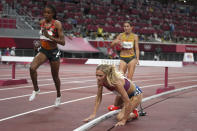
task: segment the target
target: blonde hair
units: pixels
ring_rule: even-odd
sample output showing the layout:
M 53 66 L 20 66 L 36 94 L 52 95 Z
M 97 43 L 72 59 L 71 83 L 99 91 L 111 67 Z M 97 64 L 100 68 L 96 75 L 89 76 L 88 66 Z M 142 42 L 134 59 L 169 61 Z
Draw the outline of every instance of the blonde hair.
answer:
M 117 80 L 120 78 L 123 78 L 123 74 L 121 72 L 117 71 L 114 65 L 100 64 L 102 65 L 97 65 L 99 66 L 95 69 L 97 70 L 101 70 L 106 76 L 107 81 L 110 86 L 112 86 L 116 84 L 117 84 Z

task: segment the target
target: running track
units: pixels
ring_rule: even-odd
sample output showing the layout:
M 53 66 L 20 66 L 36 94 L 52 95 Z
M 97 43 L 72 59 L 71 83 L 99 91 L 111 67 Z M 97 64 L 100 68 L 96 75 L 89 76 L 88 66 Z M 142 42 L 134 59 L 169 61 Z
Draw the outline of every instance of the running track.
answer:
M 33 102 L 28 101 L 29 96 L 32 92 L 33 88 L 30 79 L 28 69 L 22 66 L 17 66 L 16 73 L 16 79 L 25 78 L 28 80 L 28 84 L 12 86 L 6 86 L 0 87 L 0 131 L 10 131 L 14 130 L 27 131 L 71 131 L 85 123 L 81 122 L 92 113 L 97 89 L 95 75 L 95 65 L 70 65 L 62 64 L 60 69 L 61 87 L 62 98 L 60 107 L 56 108 L 53 106 L 56 96 L 56 92 L 52 78 L 50 73 L 50 69 L 49 65 L 41 66 L 38 70 L 38 81 L 41 92 Z M 126 126 L 113 128 L 112 131 L 130 131 L 128 130 L 142 131 L 196 131 L 197 127 L 197 103 L 196 105 L 197 88 L 193 88 L 188 90 L 171 94 L 154 99 L 144 103 L 143 106 L 148 115 L 128 123 Z M 155 94 L 156 90 L 164 86 L 164 68 L 156 67 L 157 68 L 149 67 L 137 67 L 134 76 L 134 82 L 141 87 L 144 93 L 144 98 Z M 197 67 L 193 66 L 188 66 L 181 68 L 169 68 L 169 85 L 173 85 L 177 88 L 181 88 L 191 86 L 197 87 Z M 107 110 L 107 106 L 114 103 L 113 102 L 115 95 L 111 94 L 105 88 L 102 103 L 96 116 L 100 116 L 108 112 Z M 115 116 L 100 123 L 90 130 L 93 131 L 97 131 L 106 130 L 113 126 L 116 122 Z M 7 79 L 11 78 L 11 66 L 7 65 L 0 65 L 0 79 Z

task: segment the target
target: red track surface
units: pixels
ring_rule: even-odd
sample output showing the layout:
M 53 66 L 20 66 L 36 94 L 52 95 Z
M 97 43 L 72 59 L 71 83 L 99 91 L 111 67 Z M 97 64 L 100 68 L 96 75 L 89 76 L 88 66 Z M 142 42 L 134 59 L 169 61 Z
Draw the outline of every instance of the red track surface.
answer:
M 95 72 L 96 65 L 66 65 L 62 64 L 61 67 L 60 72 L 62 96 L 61 101 L 62 105 L 57 108 L 53 107 L 54 101 L 56 97 L 56 92 L 50 72 L 49 65 L 45 65 L 39 68 L 38 73 L 39 82 L 38 81 L 41 92 L 32 103 L 28 101 L 29 96 L 32 92 L 33 88 L 30 79 L 28 69 L 21 66 L 17 66 L 16 73 L 16 78 L 27 78 L 29 83 L 24 85 L 8 86 L 0 87 L 0 131 L 10 131 L 14 130 L 27 131 L 71 131 L 85 123 L 81 121 L 92 113 L 95 97 L 89 97 L 91 96 L 95 96 L 97 89 L 96 85 Z M 160 97 L 147 102 L 143 103 L 143 108 L 153 104 L 155 104 L 145 109 L 148 114 L 147 116 L 141 117 L 137 120 L 129 122 L 126 126 L 113 128 L 112 131 L 126 131 L 130 130 L 141 131 L 193 131 L 197 130 L 197 103 L 196 105 L 197 88 L 196 88 Z M 144 93 L 144 98 L 155 94 L 157 89 L 164 86 L 164 68 L 156 67 L 157 68 L 149 67 L 137 67 L 134 77 L 134 82 L 141 87 Z M 191 86 L 197 86 L 197 67 L 191 66 L 180 68 L 169 68 L 169 86 L 172 85 L 176 88 L 181 88 Z M 115 95 L 111 94 L 103 95 L 103 100 L 98 112 L 97 116 L 107 113 L 107 106 L 114 103 L 113 102 Z M 90 130 L 94 131 L 107 130 L 117 122 L 114 116 L 97 125 Z M 0 79 L 6 79 L 11 78 L 11 67 L 8 65 L 0 65 Z M 161 101 L 170 96 L 174 96 L 163 101 Z M 108 93 L 108 91 L 104 89 L 104 93 Z

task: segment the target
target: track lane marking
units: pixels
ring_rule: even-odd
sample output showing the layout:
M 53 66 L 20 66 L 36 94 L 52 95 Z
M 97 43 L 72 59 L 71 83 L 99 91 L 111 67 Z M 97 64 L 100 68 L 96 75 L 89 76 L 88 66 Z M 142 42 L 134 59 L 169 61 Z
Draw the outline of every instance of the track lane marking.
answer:
M 52 105 L 44 107 L 29 111 L 15 115 L 8 117 L 0 119 L 0 122 L 11 119 L 21 116 L 35 112 L 39 111 L 53 107 L 55 107 L 55 105 Z M 83 100 L 89 99 L 97 96 L 95 95 L 92 96 L 84 97 L 77 99 L 64 102 L 61 103 L 61 105 L 67 104 L 80 101 Z M 111 93 L 112 92 L 103 94 L 104 95 L 113 94 Z
M 61 90 L 61 92 L 73 90 L 83 89 L 88 88 L 92 88 L 98 86 L 96 85 L 93 85 L 89 86 L 78 87 L 66 89 Z M 31 95 L 32 94 L 25 94 L 27 95 L 13 96 L 15 97 L 1 98 L 0 101 L 2 101 L 14 99 L 25 97 L 27 97 Z M 139 87 L 141 88 L 145 88 L 157 86 L 161 86 L 165 84 L 157 84 L 151 85 L 153 84 L 149 85 Z M 167 83 L 169 84 L 184 83 L 188 82 L 197 81 L 197 80 L 191 80 L 187 81 L 175 82 Z M 47 92 L 40 92 L 39 95 L 47 94 L 52 93 L 56 93 L 56 91 L 49 91 Z
M 6 88 L 0 89 L 0 91 L 9 90 L 19 89 L 24 88 L 29 88 L 33 86 L 31 85 L 27 86 L 21 86 L 23 87 L 19 86 L 21 87 Z M 193 76 L 189 77 L 189 76 L 187 77 L 182 77 L 168 78 L 168 80 L 178 79 L 182 79 L 183 78 L 184 79 L 190 77 L 188 78 L 192 78 L 195 77 L 196 79 L 197 76 Z M 45 84 L 41 84 L 38 86 L 42 87 L 43 86 L 54 85 L 54 81 L 53 83 Z M 146 80 L 136 80 L 132 82 L 136 82 L 140 81 L 141 82 L 150 81 L 150 79 Z M 74 82 L 71 81 L 69 82 L 61 82 L 61 84 L 72 83 Z M 164 78 L 157 78 L 159 79 L 154 79 L 155 81 L 158 80 L 164 80 Z M 76 81 L 79 83 L 83 83 L 83 81 Z M 88 80 L 91 81 L 95 81 L 93 80 Z M 83 77 L 86 78 L 88 77 Z

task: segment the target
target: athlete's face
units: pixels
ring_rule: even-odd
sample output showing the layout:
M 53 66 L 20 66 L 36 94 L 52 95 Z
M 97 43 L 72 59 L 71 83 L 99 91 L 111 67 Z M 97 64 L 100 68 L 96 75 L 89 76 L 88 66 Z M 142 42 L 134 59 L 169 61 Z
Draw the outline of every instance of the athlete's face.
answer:
M 99 85 L 103 85 L 104 80 L 105 82 L 105 76 L 107 75 L 103 74 L 105 73 L 100 70 L 96 70 L 96 76 L 97 82 Z
M 132 26 L 128 23 L 124 23 L 123 27 L 125 32 L 126 33 L 130 33 L 132 30 Z
M 47 20 L 51 20 L 52 19 L 54 14 L 52 10 L 51 9 L 46 7 L 44 10 L 43 14 L 45 19 Z

